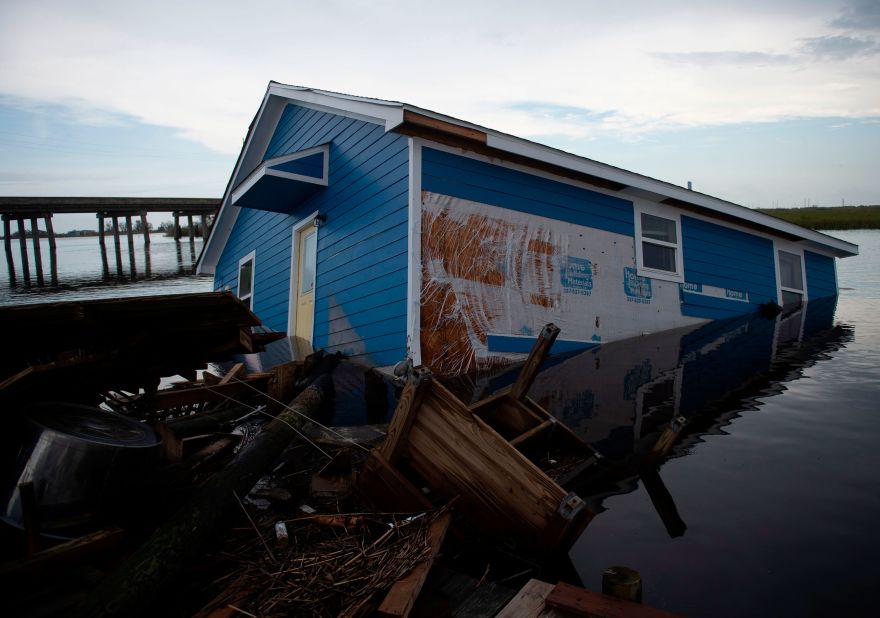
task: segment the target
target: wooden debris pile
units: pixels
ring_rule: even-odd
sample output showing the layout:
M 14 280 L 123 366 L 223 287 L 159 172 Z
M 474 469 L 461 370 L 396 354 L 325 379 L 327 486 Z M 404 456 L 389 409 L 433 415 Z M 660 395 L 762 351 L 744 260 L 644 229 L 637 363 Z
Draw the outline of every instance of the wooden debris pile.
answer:
M 431 529 L 447 513 L 443 510 L 409 516 L 389 514 L 367 513 L 326 515 L 317 514 L 280 522 L 267 518 L 259 528 L 259 539 L 252 539 L 254 530 L 241 530 L 252 540 L 229 543 L 222 555 L 232 569 L 214 584 L 225 589 L 196 615 L 201 617 L 216 616 L 223 608 L 233 608 L 241 613 L 266 617 L 298 615 L 329 616 L 367 616 L 378 608 L 392 585 L 432 557 Z M 275 532 L 279 523 L 283 523 L 289 532 L 286 549 Z

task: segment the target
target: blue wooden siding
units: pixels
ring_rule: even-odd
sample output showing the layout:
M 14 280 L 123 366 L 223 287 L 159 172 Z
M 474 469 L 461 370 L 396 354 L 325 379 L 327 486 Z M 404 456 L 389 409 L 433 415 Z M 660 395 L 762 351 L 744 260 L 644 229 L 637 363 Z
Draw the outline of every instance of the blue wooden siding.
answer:
M 810 300 L 838 295 L 834 261 L 834 258 L 826 256 L 805 250 L 804 252 L 808 299 Z
M 254 310 L 269 328 L 287 330 L 292 225 L 316 210 L 327 217 L 318 231 L 314 347 L 346 353 L 362 361 L 382 365 L 395 363 L 406 356 L 406 331 L 408 188 L 408 142 L 405 136 L 385 133 L 383 126 L 289 104 L 284 111 L 268 147 L 264 161 L 330 142 L 329 184 L 297 206 L 290 216 L 242 208 L 217 269 L 214 287 L 237 286 L 238 259 L 256 248 Z
M 541 177 L 429 148 L 422 148 L 422 186 L 424 190 L 586 226 L 629 236 L 634 236 L 633 204 L 629 201 Z
M 773 244 L 770 240 L 720 225 L 686 216 L 681 216 L 684 277 L 687 283 L 706 285 L 749 293 L 749 303 L 686 292 L 682 292 L 682 313 L 689 316 L 713 319 L 719 319 L 757 311 L 759 305 L 777 299 L 777 292 Z

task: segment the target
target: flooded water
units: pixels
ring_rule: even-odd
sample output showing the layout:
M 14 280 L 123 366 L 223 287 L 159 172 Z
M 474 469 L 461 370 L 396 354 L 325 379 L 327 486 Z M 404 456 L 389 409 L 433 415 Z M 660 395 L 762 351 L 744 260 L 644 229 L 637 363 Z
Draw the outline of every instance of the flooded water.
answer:
M 835 234 L 860 245 L 862 255 L 838 262 L 841 293 L 837 303 L 812 302 L 807 311 L 776 320 L 758 318 L 718 322 L 688 332 L 668 333 L 603 347 L 596 352 L 569 359 L 543 370 L 532 394 L 606 455 L 605 466 L 576 489 L 600 511 L 570 553 L 586 588 L 601 589 L 601 572 L 611 565 L 625 565 L 642 572 L 645 603 L 690 616 L 876 616 L 875 594 L 880 584 L 880 451 L 877 444 L 880 428 L 880 231 L 854 231 Z M 670 457 L 659 466 L 646 466 L 643 459 L 673 415 L 689 421 Z
M 608 345 L 578 356 L 551 360 L 536 381 L 531 394 L 606 456 L 602 468 L 581 480 L 577 490 L 599 512 L 570 553 L 586 587 L 601 590 L 601 572 L 610 565 L 625 565 L 642 572 L 645 603 L 690 616 L 775 616 L 876 615 L 873 596 L 880 583 L 880 459 L 878 415 L 880 396 L 880 231 L 853 231 L 834 234 L 861 246 L 861 255 L 838 262 L 841 293 L 837 303 L 812 302 L 806 311 L 774 319 L 745 318 Z M 18 281 L 11 287 L 5 257 L 0 268 L 0 305 L 120 296 L 209 291 L 212 279 L 190 274 L 201 247 L 153 233 L 148 255 L 137 237 L 133 272 L 124 238 L 121 264 L 117 266 L 112 239 L 107 244 L 107 268 L 103 266 L 97 238 L 58 239 L 58 282 L 52 286 L 23 285 L 16 241 L 13 245 Z M 659 465 L 644 465 L 644 457 L 673 417 L 685 417 L 688 422 L 669 458 Z M 48 278 L 49 250 L 43 241 L 43 262 Z M 483 384 L 485 391 L 501 386 L 504 380 Z
M 10 286 L 10 274 L 5 252 L 0 253 L 0 305 L 20 304 L 159 294 L 168 294 L 211 291 L 212 278 L 193 276 L 195 262 L 201 250 L 202 242 L 198 237 L 193 244 L 185 238 L 178 243 L 160 233 L 152 233 L 149 251 L 145 248 L 142 235 L 134 235 L 134 261 L 131 260 L 126 236 L 121 238 L 120 259 L 118 263 L 112 236 L 106 238 L 106 263 L 102 258 L 98 237 L 57 238 L 57 277 L 54 283 L 51 276 L 49 247 L 46 239 L 41 239 L 41 255 L 45 284 L 39 285 L 36 277 L 35 258 L 32 241 L 27 241 L 29 269 L 31 276 L 30 285 L 25 282 L 22 268 L 19 241 L 13 238 L 12 246 L 15 271 L 15 284 Z

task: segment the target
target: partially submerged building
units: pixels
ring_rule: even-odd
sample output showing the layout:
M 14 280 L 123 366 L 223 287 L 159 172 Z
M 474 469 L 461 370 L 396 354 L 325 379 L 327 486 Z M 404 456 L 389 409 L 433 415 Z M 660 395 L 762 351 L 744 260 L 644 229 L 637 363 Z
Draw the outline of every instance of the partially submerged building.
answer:
M 407 357 L 440 373 L 456 373 L 499 365 L 523 358 L 543 325 L 552 321 L 562 329 L 553 351 L 585 349 L 601 343 L 759 310 L 761 304 L 794 305 L 837 294 L 835 258 L 858 254 L 855 245 L 704 194 L 403 103 L 345 95 L 271 82 L 249 131 L 198 266 L 200 273 L 213 273 L 215 289 L 233 289 L 271 329 L 286 331 L 303 344 L 345 353 L 368 365 L 390 365 Z

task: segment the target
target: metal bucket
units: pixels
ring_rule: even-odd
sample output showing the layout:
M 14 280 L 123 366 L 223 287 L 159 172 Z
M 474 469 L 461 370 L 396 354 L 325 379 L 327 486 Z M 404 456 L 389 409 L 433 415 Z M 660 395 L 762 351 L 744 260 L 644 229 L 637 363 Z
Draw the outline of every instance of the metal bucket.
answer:
M 23 523 L 19 485 L 29 481 L 33 483 L 40 529 L 46 533 L 64 535 L 65 531 L 87 528 L 98 521 L 107 506 L 125 499 L 130 490 L 138 487 L 144 475 L 156 468 L 161 441 L 149 426 L 115 413 L 91 407 L 65 403 L 42 403 L 27 407 L 17 418 L 17 427 L 6 434 L 2 451 L 3 464 L 0 491 L 0 519 L 17 527 L 23 527 Z

